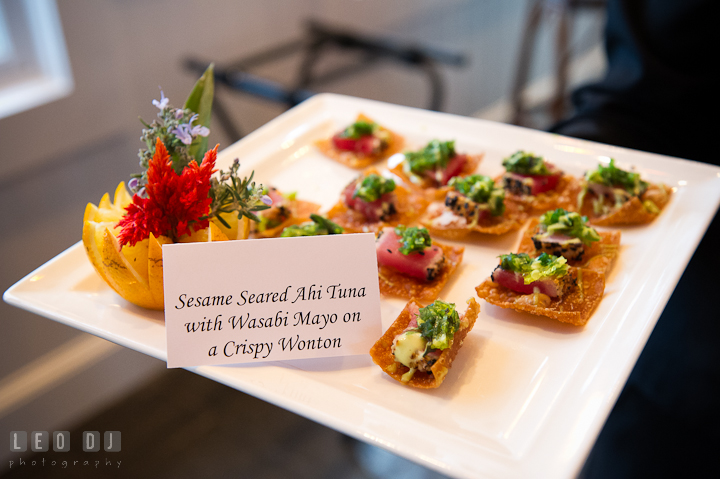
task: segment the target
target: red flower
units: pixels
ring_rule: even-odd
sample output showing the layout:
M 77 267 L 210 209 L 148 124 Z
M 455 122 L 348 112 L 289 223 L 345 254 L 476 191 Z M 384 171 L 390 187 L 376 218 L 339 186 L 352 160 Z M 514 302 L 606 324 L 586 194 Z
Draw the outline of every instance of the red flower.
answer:
M 152 233 L 156 237 L 162 235 L 168 236 L 175 240 L 181 236 L 208 227 L 209 220 L 201 218 L 208 213 L 212 200 L 209 196 L 210 181 L 217 155 L 217 146 L 206 153 L 200 166 L 193 160 L 183 171 L 181 175 L 177 175 L 172 168 L 172 161 L 163 143 L 158 138 L 155 153 L 149 164 L 146 187 L 147 198 L 143 198 L 135 194 L 133 201 L 126 209 L 126 213 L 117 225 L 122 228 L 118 238 L 120 245 L 128 244 L 132 246 L 146 238 Z

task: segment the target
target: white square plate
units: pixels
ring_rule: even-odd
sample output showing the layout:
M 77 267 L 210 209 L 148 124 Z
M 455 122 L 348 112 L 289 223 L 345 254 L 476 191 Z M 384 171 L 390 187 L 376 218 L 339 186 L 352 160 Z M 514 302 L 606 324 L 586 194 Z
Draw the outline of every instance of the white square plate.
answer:
M 587 325 L 581 329 L 544 318 L 501 309 L 481 301 L 482 312 L 442 387 L 431 391 L 414 390 L 391 380 L 365 356 L 216 367 L 197 367 L 190 370 L 447 474 L 459 477 L 570 477 L 578 472 L 666 303 L 720 203 L 720 167 L 593 143 L 506 125 L 336 95 L 317 95 L 222 152 L 217 166 L 226 168 L 238 156 L 245 174 L 254 169 L 257 180 L 321 204 L 324 212 L 338 200 L 341 189 L 358 173 L 322 156 L 312 144 L 348 125 L 360 111 L 405 137 L 407 149 L 417 149 L 432 139 L 455 139 L 458 152 L 486 154 L 477 172 L 492 176 L 502 172 L 501 159 L 521 148 L 540 154 L 567 172 L 578 176 L 612 156 L 623 169 L 634 165 L 647 181 L 665 183 L 676 189 L 670 203 L 654 224 L 623 228 L 620 256 L 608 278 L 604 298 Z M 162 313 L 143 310 L 124 301 L 102 282 L 87 260 L 81 244 L 75 245 L 10 288 L 4 295 L 6 302 L 166 361 L 166 340 Z M 498 237 L 472 236 L 465 243 L 465 260 L 440 297 L 458 304 L 460 310 L 497 263 L 497 255 L 513 250 L 519 238 L 518 232 Z M 403 300 L 382 300 L 382 324 L 387 329 L 403 306 Z

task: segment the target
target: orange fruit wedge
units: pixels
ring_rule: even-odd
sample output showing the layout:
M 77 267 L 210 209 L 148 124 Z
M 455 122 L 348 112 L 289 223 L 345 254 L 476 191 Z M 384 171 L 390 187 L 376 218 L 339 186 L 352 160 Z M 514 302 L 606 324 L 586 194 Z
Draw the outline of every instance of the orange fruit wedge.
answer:
M 87 205 L 84 213 L 82 241 L 89 260 L 102 279 L 123 298 L 132 303 L 148 309 L 162 310 L 164 305 L 162 245 L 173 243 L 172 239 L 166 236 L 156 237 L 152 235 L 132 246 L 126 245 L 121 248 L 116 236 L 120 231 L 115 227 L 125 212 L 125 208 L 133 200 L 122 181 L 116 189 L 112 202 L 108 192 L 103 196 L 97 206 L 91 203 Z M 228 215 L 224 218 L 232 228 L 227 228 L 216 220 L 211 221 L 208 227 L 183 236 L 177 242 L 201 242 L 224 241 L 231 239 L 246 239 L 249 234 L 249 220 L 244 217 L 239 222 L 236 215 Z

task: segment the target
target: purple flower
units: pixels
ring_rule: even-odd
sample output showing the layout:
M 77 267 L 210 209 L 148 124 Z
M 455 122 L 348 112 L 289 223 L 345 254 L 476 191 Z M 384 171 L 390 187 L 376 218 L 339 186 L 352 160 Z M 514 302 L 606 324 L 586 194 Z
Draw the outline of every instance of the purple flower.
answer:
M 161 99 L 160 101 L 156 100 L 152 100 L 152 104 L 161 110 L 165 108 L 168 105 L 169 99 L 164 96 L 164 93 L 161 88 Z
M 190 118 L 188 123 L 177 125 L 179 126 L 171 131 L 181 142 L 187 145 L 190 145 L 196 136 L 201 136 L 206 137 L 209 133 L 209 129 L 201 125 L 192 126 L 192 123 L 197 120 L 198 116 L 197 113 Z
M 176 128 L 171 131 L 183 144 L 188 145 L 192 144 L 193 138 L 190 132 L 188 124 L 181 124 Z
M 273 200 L 267 195 L 263 195 L 261 198 L 261 200 L 264 204 L 268 206 L 272 206 L 273 202 Z
M 128 183 L 128 187 L 133 191 L 137 189 L 139 181 L 138 182 L 138 178 L 131 178 Z

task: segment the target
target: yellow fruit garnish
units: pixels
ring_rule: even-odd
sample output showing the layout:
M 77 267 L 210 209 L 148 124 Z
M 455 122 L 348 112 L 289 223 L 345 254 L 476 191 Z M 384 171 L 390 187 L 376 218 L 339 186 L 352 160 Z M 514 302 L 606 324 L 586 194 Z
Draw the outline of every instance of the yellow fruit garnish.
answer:
M 91 264 L 106 283 L 127 301 L 145 308 L 159 310 L 164 308 L 162 245 L 172 243 L 171 238 L 164 236 L 156 237 L 152 236 L 131 246 L 127 245 L 120 248 L 117 238 L 116 224 L 122 218 L 126 207 L 133 200 L 122 181 L 116 189 L 113 203 L 108 192 L 103 196 L 98 206 L 88 202 L 83 219 L 83 244 Z M 211 220 L 209 227 L 179 238 L 179 242 L 227 241 L 228 237 L 225 231 L 238 238 L 246 238 L 249 233 L 249 221 L 244 216 L 239 228 L 236 214 L 233 228 L 227 229 Z M 233 225 L 230 217 L 224 219 Z

